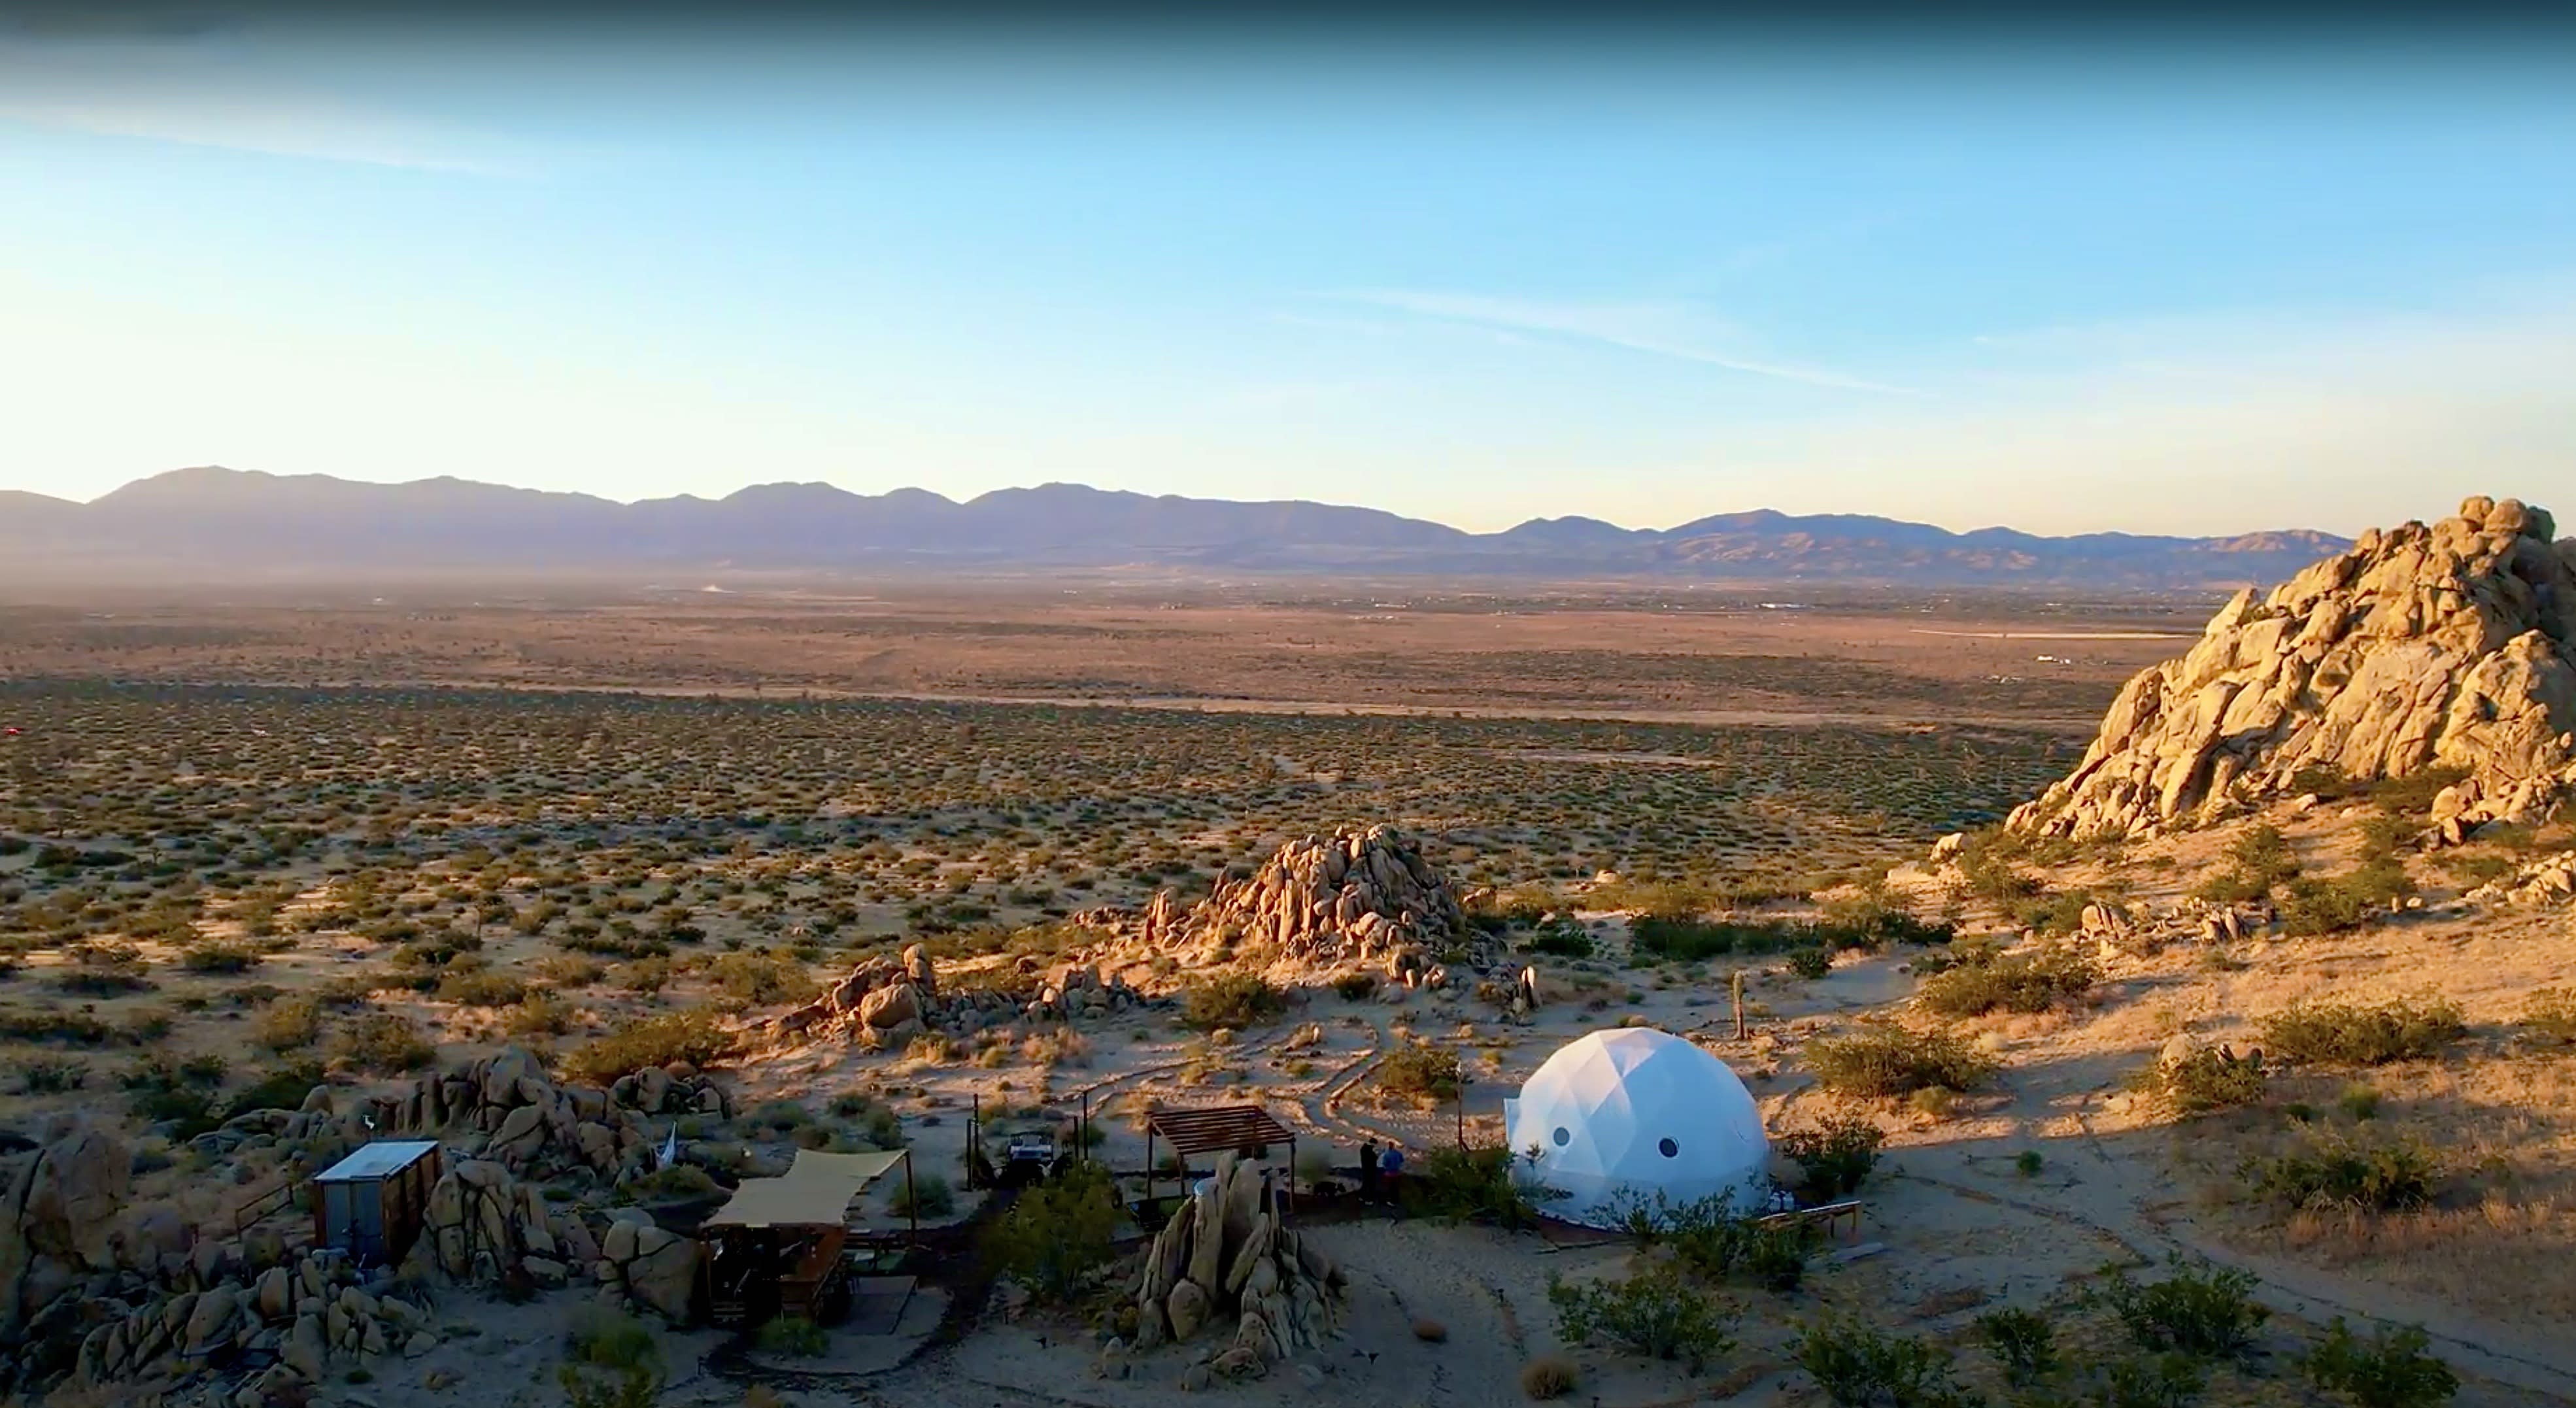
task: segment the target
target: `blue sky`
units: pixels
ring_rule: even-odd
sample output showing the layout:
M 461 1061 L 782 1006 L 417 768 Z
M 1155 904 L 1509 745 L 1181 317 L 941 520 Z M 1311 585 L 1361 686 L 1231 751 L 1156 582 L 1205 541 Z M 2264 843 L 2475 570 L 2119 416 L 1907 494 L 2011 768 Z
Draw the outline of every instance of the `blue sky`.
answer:
M 2558 44 L 1866 48 L 1811 42 L 1480 44 L 1444 37 L 1007 45 L 990 36 L 391 33 L 245 24 L 178 36 L 0 30 L 1 485 L 79 498 L 185 463 L 388 480 L 444 474 L 631 498 L 791 479 L 969 494 L 1062 478 L 1146 492 L 1355 501 L 1483 529 L 1566 512 L 1655 527 L 1734 508 L 1885 512 L 1966 528 L 2228 532 L 2289 525 L 2341 530 L 2440 511 L 2468 491 L 2570 499 L 2576 452 L 2576 66 Z

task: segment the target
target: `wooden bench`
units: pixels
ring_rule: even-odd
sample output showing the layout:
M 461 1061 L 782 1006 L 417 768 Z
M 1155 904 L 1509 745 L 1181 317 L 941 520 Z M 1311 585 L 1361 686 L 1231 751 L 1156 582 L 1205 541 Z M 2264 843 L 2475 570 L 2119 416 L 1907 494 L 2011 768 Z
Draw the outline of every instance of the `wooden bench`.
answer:
M 1831 1236 L 1841 1229 L 1844 1240 L 1856 1239 L 1859 1234 L 1863 1204 L 1855 1199 L 1770 1215 L 1759 1219 L 1762 1226 L 1822 1226 Z

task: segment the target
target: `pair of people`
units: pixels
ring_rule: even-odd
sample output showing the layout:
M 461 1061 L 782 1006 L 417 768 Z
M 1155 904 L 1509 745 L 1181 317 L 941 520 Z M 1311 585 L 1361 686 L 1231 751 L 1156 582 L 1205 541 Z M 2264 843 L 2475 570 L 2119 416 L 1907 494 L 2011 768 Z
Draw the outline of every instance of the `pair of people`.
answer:
M 1403 1153 L 1391 1142 L 1381 1150 L 1374 1138 L 1363 1142 L 1360 1153 L 1361 1196 L 1363 1203 L 1393 1203 L 1403 1164 Z

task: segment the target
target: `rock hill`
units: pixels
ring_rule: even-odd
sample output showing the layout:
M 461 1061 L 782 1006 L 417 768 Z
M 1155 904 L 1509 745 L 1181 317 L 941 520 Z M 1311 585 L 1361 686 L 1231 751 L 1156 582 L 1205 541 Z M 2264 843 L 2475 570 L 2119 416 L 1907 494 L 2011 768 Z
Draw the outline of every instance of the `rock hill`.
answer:
M 1425 969 L 1440 946 L 1469 938 L 1473 931 L 1448 881 L 1423 856 L 1415 843 L 1393 827 L 1380 825 L 1325 837 L 1308 836 L 1285 844 L 1250 878 L 1224 882 L 1181 923 L 1181 932 L 1198 943 L 1229 948 L 1241 945 L 1322 966 L 1384 963 L 1397 978 Z M 1149 922 L 1148 939 L 1160 926 Z
M 2142 672 L 2124 685 L 2078 768 L 2007 820 L 2016 833 L 2080 837 L 2148 834 L 2209 818 L 2232 802 L 2295 794 L 2323 771 L 2366 782 L 2449 768 L 2465 773 L 2434 808 L 2434 821 L 2453 839 L 2487 820 L 2538 820 L 2576 783 L 2576 538 L 2554 543 L 2552 516 L 2516 501 L 2474 497 L 2453 518 L 2365 533 L 2349 550 L 2317 563 L 2260 599 L 2248 588 L 2223 606 L 2189 654 Z

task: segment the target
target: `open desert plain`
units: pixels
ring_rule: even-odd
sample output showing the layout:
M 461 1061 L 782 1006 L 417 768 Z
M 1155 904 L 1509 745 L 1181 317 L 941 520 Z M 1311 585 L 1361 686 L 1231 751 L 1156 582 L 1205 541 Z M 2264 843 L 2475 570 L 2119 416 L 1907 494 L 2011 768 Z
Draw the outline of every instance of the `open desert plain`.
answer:
M 1571 1404 L 2517 1405 L 2576 1399 L 2576 841 L 2576 550 L 2537 508 L 2472 498 L 2244 592 L 1602 583 L 1074 571 L 974 579 L 779 573 L 383 575 L 203 586 L 26 581 L 0 599 L 0 1389 L 29 1404 L 546 1405 Z M 1627 1199 L 1611 1215 L 1571 1216 L 1541 1140 L 1513 1147 L 1505 1107 L 1560 1048 L 1631 1028 L 1666 1034 L 1723 1064 L 1769 1138 L 1759 1198 Z M 871 1259 L 824 1304 L 739 1313 L 726 1217 L 825 1168 L 869 1168 L 836 1231 Z M 313 1175 L 389 1141 L 436 1142 L 392 1257 L 348 1254 Z M 1216 1108 L 1245 1131 L 1174 1161 L 1169 1132 Z M 1400 1173 L 1363 1176 L 1362 1147 L 1402 1151 Z M 1716 1137 L 1705 1110 L 1663 1140 Z

